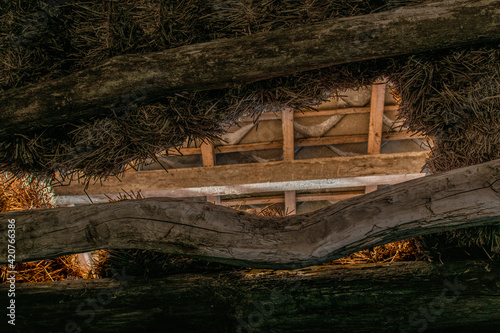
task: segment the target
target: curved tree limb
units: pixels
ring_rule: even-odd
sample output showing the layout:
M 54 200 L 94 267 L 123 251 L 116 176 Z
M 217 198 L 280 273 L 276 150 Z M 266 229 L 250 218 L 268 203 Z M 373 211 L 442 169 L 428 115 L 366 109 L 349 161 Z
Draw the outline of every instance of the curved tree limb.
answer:
M 402 183 L 359 197 L 349 199 L 313 213 L 280 218 L 258 216 L 204 202 L 189 202 L 175 199 L 161 198 L 127 201 L 76 207 L 0 213 L 0 234 L 7 236 L 7 223 L 9 219 L 16 219 L 16 261 L 28 261 L 105 248 L 139 248 L 178 254 L 238 265 L 267 268 L 297 268 L 329 261 L 366 248 L 420 235 L 466 227 L 500 224 L 500 159 L 490 162 Z M 7 245 L 0 248 L 0 264 L 7 262 Z
M 225 88 L 303 71 L 312 70 L 344 63 L 470 45 L 476 43 L 495 42 L 500 40 L 500 0 L 448 0 L 401 8 L 391 11 L 322 22 L 316 24 L 260 33 L 238 38 L 216 40 L 211 42 L 185 46 L 154 53 L 125 55 L 114 57 L 95 67 L 52 81 L 9 90 L 0 95 L 0 139 L 25 131 L 112 114 L 111 107 L 121 98 L 139 98 L 145 103 L 150 103 L 167 94 L 185 91 L 198 91 Z

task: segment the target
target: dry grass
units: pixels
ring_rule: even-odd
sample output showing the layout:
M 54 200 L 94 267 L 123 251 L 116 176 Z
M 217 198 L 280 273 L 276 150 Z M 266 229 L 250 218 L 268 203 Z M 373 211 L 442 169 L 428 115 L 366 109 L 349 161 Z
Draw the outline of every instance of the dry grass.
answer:
M 432 54 L 411 56 L 391 77 L 401 101 L 399 115 L 410 129 L 432 137 L 433 142 L 431 158 L 427 162 L 427 167 L 432 173 L 436 173 L 491 161 L 500 158 L 500 50 L 497 44 L 491 46 L 472 49 L 445 51 Z M 500 227 L 482 227 L 457 230 L 441 234 L 441 244 L 452 242 L 458 247 L 483 247 L 491 252 L 500 253 Z
M 0 174 L 0 212 L 31 209 L 48 208 L 54 207 L 55 203 L 52 191 L 42 179 L 34 179 L 28 176 L 17 178 L 4 174 Z
M 35 181 L 29 177 L 17 178 L 9 177 L 3 173 L 0 178 L 0 212 L 19 210 L 49 208 L 54 208 L 54 199 L 53 194 L 43 181 L 39 179 Z M 16 282 L 29 282 L 27 283 L 58 281 L 73 277 L 74 278 L 88 278 L 88 272 L 85 272 L 77 262 L 77 255 L 69 255 L 50 260 L 45 260 L 16 264 Z M 6 266 L 0 266 L 0 284 L 6 281 L 8 270 Z
M 82 269 L 77 260 L 77 255 L 69 255 L 67 256 L 59 257 L 53 260 L 45 260 L 16 264 L 16 283 L 37 283 L 50 282 L 76 278 L 88 278 L 88 272 Z M 5 282 L 7 277 L 7 268 L 2 266 L 0 269 L 0 282 Z
M 500 158 L 500 53 L 498 47 L 492 46 L 476 49 L 449 51 L 438 54 L 421 56 L 412 56 L 392 77 L 392 81 L 396 83 L 396 89 L 400 95 L 401 101 L 399 113 L 409 128 L 433 138 L 432 158 L 427 162 L 427 167 L 433 172 L 440 172 L 481 163 Z

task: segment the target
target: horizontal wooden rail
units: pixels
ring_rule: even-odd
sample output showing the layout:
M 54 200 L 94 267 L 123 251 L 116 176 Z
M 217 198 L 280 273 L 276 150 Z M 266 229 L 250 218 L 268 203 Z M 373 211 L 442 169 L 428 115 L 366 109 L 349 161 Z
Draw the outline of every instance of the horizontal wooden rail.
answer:
M 281 269 L 298 268 L 330 261 L 360 250 L 416 236 L 474 226 L 491 225 L 500 225 L 500 159 L 482 164 L 424 177 L 381 189 L 375 192 L 341 201 L 329 207 L 310 213 L 279 218 L 253 215 L 211 203 L 169 198 L 156 198 L 122 201 L 76 207 L 19 211 L 0 213 L 0 234 L 5 235 L 15 222 L 16 231 L 16 262 L 28 261 L 105 248 L 124 249 L 131 248 L 148 249 L 249 267 Z M 8 246 L 0 246 L 0 264 L 7 263 Z
M 397 184 L 403 182 L 423 177 L 426 174 L 420 173 L 413 174 L 365 176 L 345 178 L 327 179 L 319 179 L 295 181 L 272 182 L 262 183 L 255 183 L 236 185 L 227 185 L 180 188 L 165 190 L 141 191 L 144 196 L 148 198 L 155 197 L 183 198 L 195 197 L 233 195 L 271 192 L 312 190 L 325 189 L 359 187 L 378 185 Z M 60 206 L 65 206 L 77 204 L 102 203 L 109 202 L 109 198 L 119 195 L 119 193 L 106 194 L 108 195 L 100 194 L 87 195 L 65 196 L 60 196 L 56 199 L 56 203 Z
M 348 135 L 330 136 L 324 137 L 299 139 L 295 140 L 295 147 L 319 146 L 322 145 L 339 144 L 362 143 L 369 141 L 367 135 Z M 282 149 L 282 143 L 281 139 L 276 141 L 257 143 L 253 143 L 233 145 L 221 145 L 215 146 L 215 153 L 226 153 L 250 151 L 273 149 Z M 395 132 L 385 132 L 382 137 L 382 141 L 408 140 L 411 139 L 425 139 L 423 135 L 412 134 L 405 132 Z M 201 148 L 179 148 L 178 150 L 172 149 L 168 151 L 168 154 L 175 155 L 194 155 L 201 154 Z
M 348 107 L 346 108 L 342 108 L 322 110 L 299 110 L 294 112 L 294 118 L 316 117 L 323 116 L 341 115 L 358 114 L 370 113 L 370 107 Z M 265 112 L 258 117 L 258 121 L 277 120 L 281 120 L 281 112 Z M 398 111 L 398 105 L 386 105 L 384 108 L 384 112 L 393 111 Z M 248 116 L 244 116 L 239 119 L 239 122 L 252 122 L 255 120 L 254 117 Z
M 142 171 L 138 172 L 133 170 L 125 172 L 120 179 L 114 178 L 88 185 L 87 194 L 119 193 L 125 191 L 152 191 L 211 186 L 224 186 L 276 182 L 281 182 L 320 179 L 331 179 L 362 176 L 407 174 L 420 172 L 428 155 L 428 152 L 409 152 L 404 153 L 324 158 L 297 160 L 286 162 L 281 161 L 275 162 L 241 164 L 231 165 L 220 165 L 209 167 L 168 169 L 168 173 L 164 170 Z M 63 184 L 68 186 L 58 186 L 54 184 L 54 190 L 57 195 L 83 195 L 85 185 L 75 181 L 71 182 L 67 180 Z
M 364 191 L 352 191 L 348 192 L 328 193 L 314 193 L 296 194 L 296 201 L 299 202 L 322 201 L 330 201 L 335 202 L 347 199 L 364 194 Z M 261 204 L 268 205 L 280 203 L 284 202 L 284 196 L 258 196 L 260 197 L 238 198 L 234 198 L 222 200 L 222 204 L 226 206 L 250 205 L 252 204 L 257 205 Z

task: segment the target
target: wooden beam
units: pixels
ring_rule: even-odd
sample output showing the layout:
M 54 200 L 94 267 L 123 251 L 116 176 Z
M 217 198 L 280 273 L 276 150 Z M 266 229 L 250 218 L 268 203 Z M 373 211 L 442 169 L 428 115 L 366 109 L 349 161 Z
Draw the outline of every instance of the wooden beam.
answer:
M 349 192 L 327 193 L 320 193 L 296 194 L 296 202 L 327 201 L 336 202 L 347 199 L 364 194 L 364 191 L 351 191 Z M 256 205 L 262 204 L 267 205 L 285 202 L 284 196 L 258 196 L 260 197 L 238 198 L 230 199 L 226 199 L 222 200 L 222 204 L 226 206 L 230 206 L 249 205 L 253 204 Z
M 385 100 L 386 84 L 380 81 L 372 85 L 372 90 L 370 110 L 370 117 L 368 135 L 367 154 L 380 154 L 381 150 L 382 137 L 383 121 Z M 377 185 L 367 186 L 364 193 L 369 193 L 377 190 Z
M 144 103 L 155 101 L 161 96 L 170 96 L 177 92 L 221 89 L 304 71 L 312 70 L 352 62 L 461 47 L 479 43 L 499 42 L 500 36 L 500 0 L 450 0 L 403 7 L 395 10 L 332 20 L 253 34 L 236 38 L 226 38 L 144 54 L 125 54 L 108 59 L 96 66 L 53 80 L 11 89 L 0 94 L 0 138 L 9 139 L 16 134 L 24 134 L 35 130 L 66 123 L 80 123 L 94 117 L 104 117 L 114 114 L 111 105 L 121 96 L 132 96 L 139 91 Z
M 340 115 L 357 114 L 370 113 L 370 107 L 349 107 L 347 108 L 343 108 L 323 110 L 294 110 L 294 118 L 313 117 L 325 116 Z M 260 115 L 258 119 L 260 121 L 277 120 L 281 119 L 281 111 L 275 112 L 266 112 Z M 390 111 L 398 111 L 398 105 L 388 105 L 384 107 L 385 112 Z M 240 118 L 238 122 L 254 122 L 254 117 L 246 116 Z
M 211 167 L 215 166 L 215 159 L 214 148 L 213 144 L 204 142 L 202 142 L 201 147 L 200 146 L 201 151 L 203 167 Z M 206 195 L 206 200 L 214 204 L 219 204 L 221 203 L 220 196 Z
M 282 125 L 283 147 L 283 160 L 288 162 L 294 160 L 294 148 L 295 150 L 294 141 L 294 130 L 293 126 L 294 118 L 294 113 L 292 109 L 286 109 L 282 111 Z
M 87 188 L 87 194 L 112 193 L 121 193 L 123 189 L 127 191 L 149 191 L 208 186 L 233 185 L 315 179 L 325 179 L 377 175 L 388 175 L 414 173 L 419 173 L 428 156 L 428 152 L 410 152 L 406 153 L 372 155 L 296 160 L 289 162 L 280 161 L 276 162 L 224 165 L 202 168 L 190 168 L 170 169 L 167 173 L 163 170 L 145 171 L 138 172 L 133 170 L 127 171 L 119 178 L 112 178 L 91 184 Z M 67 181 L 63 182 L 64 186 L 54 185 L 55 195 L 85 195 L 84 186 L 75 179 L 71 183 Z
M 294 113 L 293 109 L 286 109 L 282 111 L 282 124 L 283 146 L 283 161 L 290 162 L 294 160 L 294 152 L 295 148 L 294 143 Z M 295 191 L 285 191 L 284 193 L 285 215 L 292 215 L 296 213 L 296 195 Z
M 294 181 L 271 182 L 236 185 L 228 185 L 197 187 L 172 189 L 166 190 L 140 191 L 146 198 L 161 197 L 179 198 L 200 197 L 210 195 L 235 195 L 272 192 L 307 190 L 315 190 L 339 188 L 343 188 L 362 187 L 379 184 L 396 184 L 426 176 L 422 173 L 414 173 L 412 174 L 385 175 L 353 177 L 347 178 L 321 179 Z M 56 203 L 61 206 L 91 203 L 89 199 L 94 203 L 101 203 L 109 201 L 109 195 L 115 195 L 109 192 L 108 195 L 99 194 L 68 196 L 58 196 Z
M 446 260 L 446 264 L 424 261 L 327 265 L 291 271 L 227 269 L 207 269 L 197 273 L 180 272 L 162 277 L 144 279 L 146 272 L 117 269 L 113 279 L 106 278 L 90 280 L 74 279 L 49 283 L 20 283 L 16 284 L 16 310 L 18 317 L 15 328 L 3 332 L 35 333 L 40 332 L 92 332 L 105 333 L 128 332 L 238 332 L 242 333 L 261 332 L 327 332 L 344 333 L 365 332 L 390 333 L 399 332 L 498 333 L 500 302 L 498 292 L 500 277 L 500 264 L 498 260 L 487 262 L 474 256 L 467 261 Z M 10 292 L 10 283 L 1 283 L 0 290 L 2 297 Z
M 295 215 L 296 213 L 296 192 L 297 191 L 294 190 L 290 191 L 285 191 L 284 194 L 285 215 Z
M 211 143 L 207 143 L 203 142 L 200 147 L 200 149 L 202 157 L 202 162 L 204 167 L 210 167 L 215 166 L 215 162 L 214 147 Z
M 347 135 L 343 136 L 331 136 L 327 137 L 311 138 L 301 139 L 295 140 L 295 145 L 300 147 L 313 146 L 317 146 L 333 144 L 363 143 L 368 141 L 367 135 Z M 382 140 L 385 141 L 401 140 L 410 139 L 425 138 L 425 136 L 419 135 L 412 135 L 408 133 L 404 132 L 387 132 L 382 134 Z
M 13 220 L 20 235 L 16 239 L 16 262 L 29 261 L 106 248 L 118 249 L 139 248 L 196 257 L 219 262 L 257 268 L 290 269 L 324 263 L 370 247 L 427 234 L 486 225 L 500 225 L 500 159 L 490 162 L 428 176 L 385 188 L 376 192 L 345 200 L 329 207 L 306 215 L 299 215 L 277 218 L 253 215 L 204 202 L 166 198 L 130 200 L 68 208 L 40 209 L 0 213 L 0 221 Z M 8 247 L 0 246 L 0 265 L 8 262 Z M 5 235 L 10 227 L 7 223 L 0 223 L 0 234 Z
M 385 99 L 386 83 L 377 83 L 372 85 L 372 90 L 370 110 L 370 118 L 368 134 L 368 154 L 380 154 L 381 149 L 382 135 L 383 122 L 384 110 Z
M 295 147 L 317 146 L 333 144 L 362 143 L 367 142 L 367 135 L 340 135 L 338 136 L 333 136 L 314 138 L 297 139 L 295 142 Z M 221 146 L 215 146 L 215 153 L 224 153 L 239 152 L 272 149 L 280 149 L 283 145 L 282 141 L 277 141 L 256 143 Z M 382 136 L 382 141 L 406 140 L 419 139 L 424 139 L 426 136 L 413 134 L 406 132 L 395 132 L 385 132 Z M 201 154 L 201 148 L 180 148 L 178 153 L 177 150 L 169 150 L 169 154 L 175 155 L 179 155 L 179 151 L 183 155 L 190 155 Z

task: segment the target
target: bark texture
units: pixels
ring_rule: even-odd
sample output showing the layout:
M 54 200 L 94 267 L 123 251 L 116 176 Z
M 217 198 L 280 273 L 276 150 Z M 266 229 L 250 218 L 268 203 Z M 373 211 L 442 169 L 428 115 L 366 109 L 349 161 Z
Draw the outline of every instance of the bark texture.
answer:
M 159 198 L 125 201 L 76 207 L 1 213 L 0 218 L 4 221 L 0 226 L 0 234 L 7 235 L 7 221 L 14 219 L 16 224 L 16 261 L 28 261 L 105 248 L 142 248 L 238 265 L 267 268 L 296 268 L 327 262 L 366 248 L 420 235 L 474 226 L 500 224 L 500 159 L 487 163 L 455 170 L 402 183 L 358 197 L 352 198 L 312 213 L 281 218 L 258 216 L 204 202 L 191 202 L 167 198 Z M 7 246 L 0 248 L 0 265 L 7 262 Z
M 218 40 L 211 42 L 186 46 L 155 53 L 117 56 L 98 66 L 52 81 L 7 91 L 0 96 L 0 138 L 34 129 L 106 115 L 112 112 L 109 107 L 121 96 L 140 96 L 143 102 L 153 102 L 160 96 L 186 90 L 206 90 L 223 88 L 280 76 L 349 62 L 416 53 L 486 42 L 494 42 L 500 40 L 500 0 L 450 0 L 402 8 L 387 12 L 323 22 L 317 24 L 256 34 L 239 38 Z
M 124 271 L 116 271 L 118 280 L 66 281 L 43 285 L 18 284 L 16 288 L 17 314 L 16 326 L 5 332 L 79 332 L 113 333 L 118 332 L 245 332 L 348 332 L 452 332 L 456 333 L 485 332 L 497 333 L 500 322 L 500 266 L 498 262 L 447 262 L 443 265 L 420 262 L 330 267 L 321 267 L 321 271 L 306 270 L 260 274 L 252 277 L 240 272 L 208 275 L 182 274 L 161 279 L 136 281 Z M 8 285 L 4 284 L 0 286 L 0 294 L 7 294 Z M 6 325 L 5 317 L 0 325 Z

